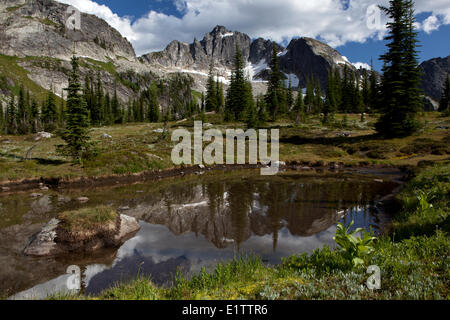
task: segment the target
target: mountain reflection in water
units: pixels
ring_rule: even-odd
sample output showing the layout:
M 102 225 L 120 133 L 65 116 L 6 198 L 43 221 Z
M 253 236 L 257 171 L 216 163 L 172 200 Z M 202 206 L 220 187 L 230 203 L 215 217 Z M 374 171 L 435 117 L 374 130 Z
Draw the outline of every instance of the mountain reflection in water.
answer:
M 378 222 L 374 205 L 374 200 L 391 192 L 397 184 L 389 182 L 374 182 L 373 177 L 331 176 L 307 177 L 290 173 L 272 177 L 262 177 L 258 175 L 228 176 L 216 175 L 170 184 L 160 187 L 141 185 L 100 191 L 91 195 L 90 205 L 104 203 L 107 195 L 111 206 L 118 208 L 120 212 L 138 218 L 141 222 L 141 229 L 136 236 L 128 241 L 120 248 L 105 257 L 89 257 L 90 262 L 74 257 L 48 259 L 54 273 L 46 272 L 46 282 L 29 283 L 28 287 L 42 283 L 27 291 L 21 293 L 16 297 L 39 296 L 44 292 L 64 289 L 67 277 L 62 275 L 69 264 L 79 265 L 83 271 L 84 293 L 95 294 L 119 281 L 135 279 L 137 274 L 150 277 L 157 284 L 170 284 L 176 271 L 181 268 L 186 274 L 198 272 L 203 266 L 210 270 L 220 261 L 229 260 L 240 254 L 256 254 L 269 264 L 279 263 L 283 257 L 299 253 L 310 252 L 325 245 L 333 246 L 333 239 L 338 221 L 348 222 L 355 220 L 355 227 L 377 227 Z M 34 272 L 30 266 L 29 272 Z

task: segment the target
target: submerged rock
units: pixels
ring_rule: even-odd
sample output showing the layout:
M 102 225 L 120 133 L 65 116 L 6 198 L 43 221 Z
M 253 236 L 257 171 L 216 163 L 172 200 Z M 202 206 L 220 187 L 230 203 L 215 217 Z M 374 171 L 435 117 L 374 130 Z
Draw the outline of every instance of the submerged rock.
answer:
M 47 225 L 43 227 L 41 231 L 32 237 L 29 243 L 23 251 L 25 255 L 39 257 L 52 256 L 66 254 L 74 252 L 92 252 L 103 248 L 112 247 L 118 247 L 131 238 L 141 229 L 137 219 L 122 214 L 118 216 L 117 223 L 110 223 L 103 228 L 101 228 L 94 232 L 87 232 L 87 234 L 74 234 L 68 235 L 61 227 L 61 221 L 57 219 L 52 219 Z

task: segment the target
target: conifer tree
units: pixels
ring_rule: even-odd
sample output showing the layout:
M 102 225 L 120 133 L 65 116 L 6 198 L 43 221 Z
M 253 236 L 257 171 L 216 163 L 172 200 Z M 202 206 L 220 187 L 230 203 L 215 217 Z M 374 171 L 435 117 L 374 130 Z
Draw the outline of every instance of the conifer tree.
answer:
M 74 162 L 82 162 L 88 154 L 90 146 L 89 127 L 89 116 L 86 102 L 82 94 L 82 87 L 79 78 L 79 65 L 77 57 L 73 56 L 71 61 L 72 69 L 69 79 L 69 84 L 67 89 L 68 93 L 67 98 L 67 118 L 66 127 L 62 136 L 63 140 L 67 143 L 63 146 L 59 146 L 58 150 L 65 155 L 71 156 Z
M 306 115 L 305 102 L 304 104 L 303 94 L 301 90 L 300 90 L 297 97 L 294 108 L 295 122 L 296 126 L 298 126 L 300 122 L 304 122 Z
M 157 94 L 157 90 L 156 85 L 152 84 L 149 89 L 149 109 L 148 120 L 151 122 L 158 122 L 159 120 L 160 115 L 158 98 Z
M 30 111 L 31 123 L 32 131 L 33 133 L 37 133 L 40 129 L 40 123 L 39 108 L 37 103 L 35 99 L 33 98 L 31 102 L 31 107 Z
M 306 93 L 304 101 L 306 107 L 306 111 L 307 113 L 311 113 L 313 111 L 314 107 L 315 97 L 314 82 L 314 78 L 312 75 L 310 79 L 309 77 L 306 82 Z
M 424 107 L 419 88 L 420 78 L 420 70 L 418 65 L 416 48 L 417 44 L 417 32 L 415 31 L 414 4 L 412 0 L 391 0 L 389 8 L 384 7 L 380 7 L 388 16 L 392 20 L 387 24 L 388 34 L 386 38 L 388 50 L 381 58 L 384 62 L 383 73 L 382 96 L 383 113 L 376 126 L 377 131 L 387 137 L 407 136 L 415 132 L 419 126 L 416 116 L 418 111 Z
M 217 91 L 218 95 L 218 110 L 221 111 L 222 111 L 225 106 L 225 100 L 223 87 L 223 83 L 218 81 L 217 79 L 218 87 Z
M 256 104 L 258 115 L 258 120 L 259 124 L 264 124 L 268 121 L 269 117 L 268 113 L 267 112 L 267 106 L 265 101 L 265 97 L 262 95 L 260 95 L 257 99 L 257 106 Z
M 314 90 L 314 111 L 315 113 L 319 113 L 322 112 L 323 108 L 323 104 L 322 93 L 320 82 L 321 81 L 317 80 Z
M 279 112 L 282 108 L 281 103 L 283 99 L 281 96 L 282 82 L 282 76 L 279 65 L 279 61 L 278 56 L 277 47 L 274 42 L 272 53 L 272 59 L 270 65 L 270 77 L 268 85 L 268 88 L 266 96 L 266 104 L 271 115 L 273 120 L 276 120 Z
M 336 88 L 335 84 L 335 80 L 334 76 L 335 76 L 333 69 L 329 72 L 328 81 L 328 85 L 327 87 L 325 101 L 323 109 L 323 123 L 327 123 L 331 122 L 334 118 L 334 115 L 337 109 L 337 106 L 335 90 Z
M 117 124 L 122 123 L 122 116 L 120 106 L 117 95 L 117 90 L 115 90 L 114 93 L 111 103 L 112 120 L 114 124 Z M 128 108 L 128 114 L 127 121 L 129 122 L 133 122 L 132 109 L 130 105 Z
M 55 100 L 55 96 L 51 88 L 48 93 L 47 99 L 43 106 L 43 108 L 41 114 L 41 121 L 45 131 L 50 131 L 50 132 L 55 130 L 58 118 L 58 112 Z
M 371 112 L 375 112 L 380 109 L 379 108 L 379 91 L 380 91 L 379 87 L 375 70 L 374 71 L 372 66 L 372 70 L 371 70 L 369 82 L 370 82 L 370 88 L 369 93 L 370 91 L 369 103 L 369 107 Z
M 0 103 L 0 134 L 4 133 L 5 127 L 5 119 L 3 107 L 3 103 Z
M 236 51 L 234 61 L 234 67 L 232 73 L 230 85 L 228 89 L 225 104 L 225 121 L 239 120 L 240 117 L 244 110 L 246 110 L 248 101 L 246 93 L 246 82 L 244 74 L 244 65 L 242 55 L 238 45 L 236 45 Z
M 370 88 L 369 75 L 367 70 L 365 69 L 363 69 L 363 79 L 361 85 L 362 92 L 361 92 L 363 100 L 363 106 L 364 112 L 367 112 L 369 108 L 370 104 Z
M 18 134 L 17 113 L 14 94 L 13 96 L 12 92 L 11 95 L 9 103 L 7 107 L 6 114 L 6 121 L 5 119 L 6 125 L 6 133 L 9 134 Z
M 287 92 L 287 106 L 289 111 L 290 111 L 294 104 L 293 90 L 292 85 L 291 77 L 289 75 L 289 82 Z
M 450 75 L 447 75 L 447 77 L 443 88 L 441 97 L 440 102 L 439 111 L 442 112 L 449 112 L 450 106 Z
M 217 111 L 218 109 L 218 99 L 217 84 L 214 80 L 213 70 L 213 66 L 212 62 L 211 62 L 207 84 L 206 88 L 207 90 L 205 104 L 206 102 L 206 111 Z

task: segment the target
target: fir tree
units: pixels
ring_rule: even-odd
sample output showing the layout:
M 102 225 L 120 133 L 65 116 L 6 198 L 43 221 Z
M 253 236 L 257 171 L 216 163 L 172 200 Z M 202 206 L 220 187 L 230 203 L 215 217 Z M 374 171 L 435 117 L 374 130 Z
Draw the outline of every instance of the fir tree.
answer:
M 414 14 L 413 1 L 409 0 L 391 0 L 389 8 L 381 7 L 391 20 L 387 25 L 389 32 L 385 40 L 390 42 L 387 44 L 388 52 L 380 57 L 384 62 L 383 73 L 382 96 L 383 114 L 376 125 L 377 131 L 387 137 L 407 136 L 415 132 L 419 126 L 416 117 L 418 111 L 424 107 L 419 88 L 420 78 L 420 70 L 418 66 L 416 46 L 417 46 L 417 33 L 414 26 L 415 21 Z
M 40 129 L 40 121 L 39 108 L 37 103 L 35 99 L 33 98 L 31 102 L 31 108 L 30 112 L 32 131 L 33 133 L 37 133 Z
M 7 134 L 17 134 L 18 127 L 17 122 L 17 113 L 15 101 L 15 97 L 12 93 L 10 99 L 6 112 L 6 120 L 5 118 L 6 126 L 6 130 Z
M 238 46 L 236 44 L 236 51 L 234 61 L 234 67 L 232 73 L 230 85 L 228 89 L 226 98 L 225 107 L 226 108 L 225 115 L 225 121 L 239 120 L 240 117 L 244 110 L 246 110 L 248 101 L 246 93 L 246 81 L 244 75 L 244 65 L 243 61 L 242 54 Z
M 218 100 L 217 85 L 215 81 L 214 82 L 213 68 L 213 64 L 211 63 L 207 82 L 207 86 L 206 99 L 205 104 L 206 102 L 206 111 L 217 111 L 218 109 Z
M 439 111 L 442 112 L 449 112 L 450 108 L 450 75 L 447 75 L 447 79 L 446 80 L 443 88 L 441 97 L 440 102 Z
M 375 70 L 374 71 L 372 66 L 372 70 L 371 70 L 369 82 L 370 82 L 370 88 L 369 107 L 371 112 L 375 112 L 375 111 L 379 110 L 379 91 L 380 91 L 379 87 Z
M 311 79 L 308 78 L 306 82 L 306 93 L 304 101 L 306 107 L 306 111 L 307 113 L 311 113 L 313 111 L 314 107 L 315 97 L 314 82 L 314 78 L 312 75 Z
M 159 109 L 159 105 L 156 85 L 152 84 L 149 89 L 149 108 L 148 112 L 149 112 L 148 116 L 148 120 L 151 122 L 158 122 L 159 120 L 160 114 Z
M 86 101 L 81 93 L 82 87 L 79 78 L 79 65 L 77 57 L 73 56 L 71 61 L 72 69 L 69 79 L 69 85 L 67 89 L 68 93 L 67 98 L 67 118 L 66 127 L 62 137 L 66 144 L 58 149 L 62 154 L 71 156 L 74 162 L 81 162 L 88 155 L 90 144 L 89 129 L 89 118 Z
M 267 106 L 265 101 L 265 97 L 262 95 L 260 95 L 257 99 L 257 106 L 256 104 L 258 115 L 258 120 L 259 124 L 264 124 L 268 121 L 269 117 L 268 113 L 267 112 Z
M 115 90 L 114 93 L 111 103 L 112 120 L 114 124 L 117 124 L 122 123 L 122 115 L 120 106 L 117 95 L 117 90 Z M 133 118 L 132 113 L 131 115 L 132 109 L 130 105 L 128 108 L 128 114 L 127 121 L 129 122 L 133 122 Z
M 28 120 L 29 113 L 28 106 L 28 102 L 25 96 L 25 91 L 23 86 L 20 86 L 19 93 L 19 95 L 17 107 L 17 113 L 18 133 L 21 134 L 25 134 L 29 132 L 29 118 Z
M 280 106 L 282 98 L 281 96 L 282 82 L 282 76 L 279 65 L 279 61 L 278 56 L 277 47 L 274 42 L 272 53 L 272 59 L 270 65 L 270 77 L 268 85 L 268 88 L 266 96 L 266 103 L 273 120 L 277 118 L 279 112 L 282 106 Z
M 3 107 L 3 103 L 0 103 L 0 134 L 4 133 L 5 127 L 5 119 Z
M 55 96 L 51 88 L 48 93 L 47 99 L 43 106 L 43 108 L 41 114 L 41 121 L 45 131 L 50 131 L 50 132 L 55 130 L 58 118 L 58 112 L 55 100 Z
M 334 118 L 334 115 L 337 110 L 337 106 L 335 89 L 336 89 L 335 83 L 335 79 L 334 77 L 335 75 L 333 70 L 332 69 L 329 73 L 328 80 L 328 84 L 326 92 L 325 102 L 323 110 L 323 123 L 327 123 L 331 122 Z
M 298 126 L 300 122 L 304 122 L 306 115 L 305 102 L 304 104 L 303 94 L 301 90 L 300 90 L 297 97 L 294 108 L 295 113 L 295 122 L 296 126 Z
M 222 111 L 225 106 L 225 100 L 223 87 L 223 83 L 218 80 L 217 81 L 218 87 L 217 91 L 218 97 L 217 95 L 218 105 L 218 110 L 221 111 Z
M 289 82 L 287 92 L 287 103 L 288 111 L 290 111 L 294 104 L 293 90 L 292 85 L 291 77 L 289 75 Z
M 320 82 L 321 81 L 317 80 L 314 90 L 314 111 L 315 113 L 319 113 L 322 112 L 323 108 L 323 104 L 322 93 Z
M 363 78 L 361 86 L 362 92 L 363 103 L 364 107 L 363 106 L 364 112 L 367 112 L 369 110 L 370 102 L 370 88 L 369 75 L 366 69 L 363 69 Z

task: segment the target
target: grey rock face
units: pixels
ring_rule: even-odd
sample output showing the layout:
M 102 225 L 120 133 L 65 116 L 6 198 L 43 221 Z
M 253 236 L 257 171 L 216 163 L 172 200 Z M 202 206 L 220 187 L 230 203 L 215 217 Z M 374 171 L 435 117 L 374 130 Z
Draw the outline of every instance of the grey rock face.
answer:
M 65 60 L 69 60 L 73 53 L 75 41 L 76 53 L 100 61 L 116 60 L 122 58 L 132 61 L 136 60 L 134 50 L 131 44 L 103 20 L 93 15 L 81 13 L 81 30 L 72 31 L 65 27 L 66 22 L 70 15 L 67 12 L 67 5 L 51 0 L 8 0 L 0 2 L 0 53 L 7 55 L 23 57 L 28 56 L 48 56 Z
M 250 48 L 251 40 L 249 36 L 240 32 L 233 32 L 222 26 L 217 26 L 200 41 L 195 38 L 192 44 L 183 43 L 178 41 L 172 41 L 163 51 L 152 53 L 142 56 L 142 60 L 150 64 L 158 64 L 167 67 L 196 68 L 202 70 L 207 70 L 212 60 L 215 66 L 220 67 L 231 68 L 233 64 L 233 60 L 235 53 L 236 45 L 238 45 L 243 54 L 244 61 L 248 61 L 250 54 Z
M 351 70 L 356 71 L 356 69 L 339 54 L 339 52 L 327 45 L 319 41 L 309 38 L 301 38 L 299 39 L 293 39 L 290 43 L 285 52 L 280 58 L 280 66 L 281 70 L 288 74 L 294 74 L 299 78 L 300 86 L 305 87 L 308 78 L 314 75 L 314 79 L 319 80 L 322 88 L 327 88 L 328 73 L 331 68 L 343 69 L 345 65 Z
M 261 60 L 265 60 L 268 64 L 271 61 L 272 57 L 273 50 L 273 46 L 274 42 L 269 40 L 266 40 L 262 38 L 258 38 L 252 42 L 250 49 L 250 54 L 249 61 L 254 64 L 258 64 Z M 283 52 L 284 48 L 276 43 L 277 51 L 278 53 Z
M 450 55 L 445 58 L 437 58 L 433 59 L 423 62 L 420 66 L 423 72 L 422 80 L 421 84 L 421 88 L 425 93 L 427 95 L 436 101 L 440 100 L 442 89 L 448 74 L 450 74 Z

